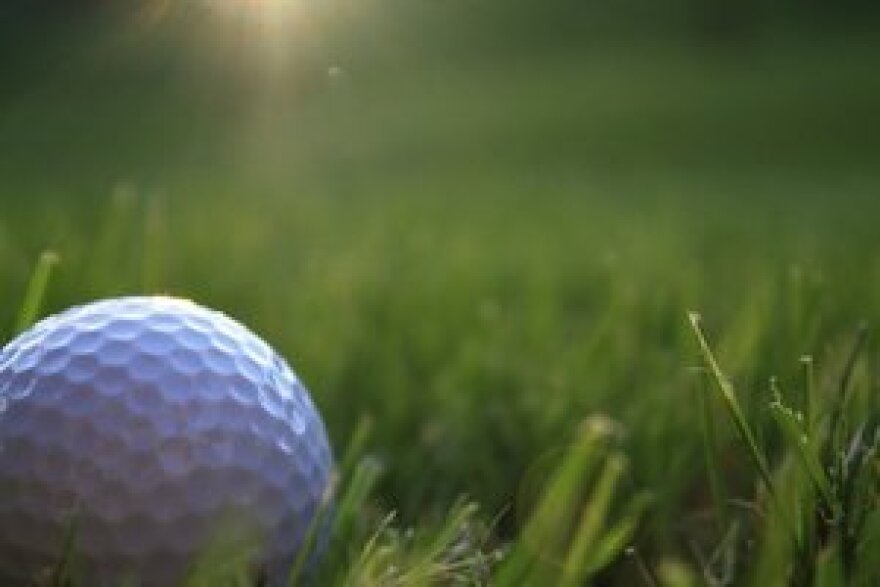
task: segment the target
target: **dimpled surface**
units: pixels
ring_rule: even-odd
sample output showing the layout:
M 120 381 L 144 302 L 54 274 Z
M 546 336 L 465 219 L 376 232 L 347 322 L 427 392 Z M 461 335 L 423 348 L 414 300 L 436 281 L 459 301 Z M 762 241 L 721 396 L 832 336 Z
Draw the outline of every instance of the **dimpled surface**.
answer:
M 271 583 L 280 582 L 317 512 L 331 475 L 332 457 L 323 424 L 306 390 L 287 365 L 267 344 L 232 319 L 189 302 L 165 297 L 131 297 L 96 302 L 43 320 L 0 350 L 0 580 L 5 584 L 30 581 L 57 562 L 73 518 L 75 551 L 90 584 L 113 584 L 135 575 L 144 585 L 169 585 L 183 581 L 193 561 L 220 533 L 247 527 L 249 536 L 259 537 L 255 564 L 266 570 Z

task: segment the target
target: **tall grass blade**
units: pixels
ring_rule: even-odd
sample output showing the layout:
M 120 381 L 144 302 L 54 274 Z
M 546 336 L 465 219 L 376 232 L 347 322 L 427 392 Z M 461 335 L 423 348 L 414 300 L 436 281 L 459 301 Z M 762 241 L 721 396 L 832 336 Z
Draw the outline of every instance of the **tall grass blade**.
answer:
M 732 384 L 721 369 L 701 328 L 701 319 L 698 313 L 690 312 L 689 319 L 692 329 L 697 339 L 704 360 L 716 383 L 722 400 L 734 424 L 741 441 L 745 446 L 753 465 L 767 490 L 781 520 L 786 526 L 793 540 L 797 542 L 797 534 L 784 508 L 773 480 L 772 475 L 766 460 L 747 421 L 737 398 Z
M 39 258 L 29 281 L 23 301 L 15 325 L 15 334 L 22 332 L 31 326 L 36 320 L 40 312 L 41 308 L 54 266 L 59 263 L 60 257 L 53 251 L 44 251 Z
M 165 248 L 168 237 L 167 217 L 164 200 L 160 194 L 153 194 L 146 202 L 142 255 L 142 267 L 141 284 L 144 291 L 154 293 L 159 291 L 164 285 L 165 277 L 166 253 Z
M 732 384 L 721 369 L 705 337 L 700 324 L 700 315 L 690 312 L 689 317 L 691 325 L 699 344 L 702 355 L 717 385 L 723 402 L 731 418 L 742 441 L 745 445 L 755 468 L 769 491 L 775 495 L 776 491 L 769 468 L 745 417 L 737 398 Z

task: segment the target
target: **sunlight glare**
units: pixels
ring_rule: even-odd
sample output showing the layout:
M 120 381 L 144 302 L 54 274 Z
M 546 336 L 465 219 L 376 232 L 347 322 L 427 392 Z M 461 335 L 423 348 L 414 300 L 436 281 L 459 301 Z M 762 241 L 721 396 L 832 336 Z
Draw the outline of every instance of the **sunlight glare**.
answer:
M 205 0 L 208 5 L 229 16 L 238 16 L 250 20 L 266 23 L 278 23 L 289 20 L 295 13 L 302 9 L 302 0 Z

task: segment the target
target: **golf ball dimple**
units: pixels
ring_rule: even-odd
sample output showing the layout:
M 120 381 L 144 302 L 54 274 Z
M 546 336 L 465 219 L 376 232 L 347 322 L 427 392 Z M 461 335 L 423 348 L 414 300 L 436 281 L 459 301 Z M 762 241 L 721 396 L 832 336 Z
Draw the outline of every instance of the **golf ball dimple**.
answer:
M 0 583 L 27 584 L 54 568 L 64 554 L 65 535 L 73 531 L 73 552 L 90 584 L 116 584 L 132 577 L 144 585 L 173 585 L 185 579 L 195 561 L 221 533 L 229 533 L 233 518 L 257 546 L 254 561 L 272 584 L 283 581 L 327 495 L 334 463 L 324 426 L 306 390 L 281 357 L 242 325 L 224 315 L 178 299 L 162 297 L 130 297 L 95 302 L 43 320 L 0 350 Z

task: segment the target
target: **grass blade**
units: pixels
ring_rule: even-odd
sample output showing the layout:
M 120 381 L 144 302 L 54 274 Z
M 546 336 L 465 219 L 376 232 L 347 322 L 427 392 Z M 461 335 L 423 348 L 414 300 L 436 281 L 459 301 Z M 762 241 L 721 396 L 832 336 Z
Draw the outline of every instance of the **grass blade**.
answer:
M 625 458 L 620 455 L 614 455 L 606 462 L 595 488 L 585 505 L 565 562 L 563 583 L 567 585 L 581 585 L 593 567 L 590 563 L 595 552 L 595 548 L 605 524 L 617 486 L 627 467 Z
M 308 569 L 309 563 L 317 548 L 320 552 L 320 541 L 326 537 L 321 535 L 327 528 L 327 524 L 332 511 L 332 505 L 335 493 L 336 479 L 334 478 L 328 483 L 318 509 L 312 519 L 300 546 L 295 559 L 288 573 L 287 585 L 292 586 L 300 584 Z
M 746 446 L 750 457 L 757 471 L 770 492 L 777 495 L 770 471 L 765 459 L 749 426 L 735 393 L 733 386 L 721 369 L 702 331 L 700 324 L 700 315 L 690 312 L 689 317 L 692 328 L 698 340 L 702 355 L 717 385 L 723 402 L 731 418 L 742 441 Z
M 143 231 L 141 282 L 143 290 L 147 292 L 159 292 L 164 285 L 167 253 L 165 246 L 168 241 L 168 226 L 165 202 L 160 194 L 153 194 L 146 202 L 145 217 Z
M 861 324 L 858 329 L 856 337 L 844 367 L 838 387 L 838 395 L 833 407 L 829 430 L 831 442 L 831 456 L 838 454 L 843 450 L 846 439 L 848 435 L 842 424 L 844 417 L 844 411 L 849 402 L 850 396 L 850 383 L 858 361 L 866 345 L 868 336 L 868 330 L 866 324 Z
M 699 314 L 690 312 L 689 319 L 692 329 L 698 341 L 701 352 L 705 362 L 716 383 L 722 400 L 734 424 L 741 441 L 745 446 L 753 465 L 766 488 L 781 519 L 786 526 L 793 540 L 797 541 L 797 534 L 784 509 L 765 458 L 747 421 L 737 398 L 732 384 L 721 369 L 701 328 Z
M 608 451 L 608 442 L 614 431 L 614 423 L 606 418 L 599 416 L 586 419 L 575 442 L 555 467 L 540 492 L 536 506 L 524 526 L 519 541 L 494 578 L 495 585 L 548 584 L 579 584 L 602 566 L 600 560 L 612 560 L 635 529 L 635 510 L 629 509 L 622 522 L 609 531 L 606 524 L 619 481 L 626 468 L 625 456 L 616 451 Z
M 44 251 L 39 258 L 29 281 L 20 311 L 18 315 L 15 327 L 16 335 L 28 328 L 37 320 L 52 272 L 53 267 L 60 261 L 60 257 L 53 251 Z
M 364 452 L 366 446 L 372 434 L 374 427 L 374 422 L 371 416 L 364 414 L 358 421 L 346 448 L 345 454 L 339 466 L 340 476 L 344 479 L 348 479 L 351 475 Z
M 775 378 L 771 383 L 774 399 L 770 405 L 770 412 L 795 454 L 804 471 L 828 508 L 834 508 L 837 501 L 833 495 L 832 486 L 818 458 L 814 444 L 806 429 L 804 418 L 784 405 L 782 401 L 782 396 Z

